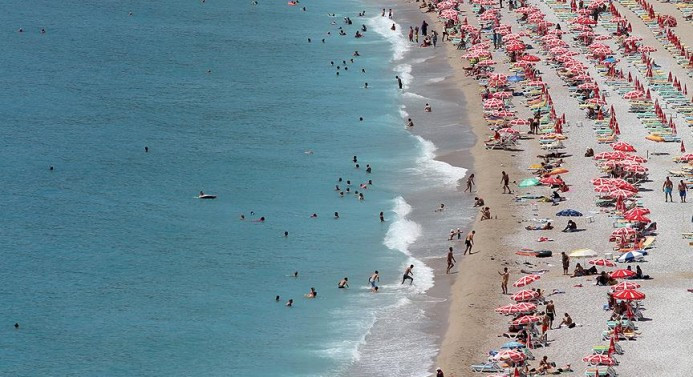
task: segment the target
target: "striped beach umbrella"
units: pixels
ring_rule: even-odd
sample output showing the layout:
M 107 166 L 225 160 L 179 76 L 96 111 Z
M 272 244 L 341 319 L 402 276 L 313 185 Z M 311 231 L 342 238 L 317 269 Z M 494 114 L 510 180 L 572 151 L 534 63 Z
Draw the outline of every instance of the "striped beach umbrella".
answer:
M 535 291 L 531 290 L 523 290 L 516 293 L 511 296 L 511 299 L 518 302 L 527 301 L 533 300 L 539 296 L 539 293 Z
M 624 216 L 629 216 L 646 215 L 652 213 L 649 209 L 641 207 L 636 207 L 629 210 L 624 213 Z
M 606 267 L 614 267 L 617 265 L 613 261 L 602 258 L 598 259 L 593 259 L 588 261 L 589 264 Z
M 626 239 L 634 237 L 637 235 L 637 231 L 633 228 L 623 227 L 624 228 L 619 228 L 611 232 L 611 237 L 618 238 L 622 238 Z
M 506 315 L 515 314 L 519 314 L 523 313 L 527 314 L 530 313 L 535 312 L 537 308 L 535 304 L 526 302 L 519 302 L 521 303 L 507 305 L 500 307 L 495 310 L 498 313 Z
M 639 291 L 632 289 L 628 289 L 624 290 L 617 291 L 612 295 L 615 299 L 631 301 L 638 300 L 642 300 L 646 298 L 645 294 Z
M 620 278 L 629 278 L 633 276 L 635 276 L 636 273 L 634 271 L 626 269 L 618 269 L 609 273 L 610 277 L 617 279 Z
M 514 283 L 513 284 L 514 287 L 523 287 L 532 283 L 540 279 L 541 277 L 542 276 L 536 274 L 532 274 L 523 277 L 519 279 Z
M 535 315 L 525 315 L 513 321 L 512 320 L 512 325 L 518 326 L 521 325 L 526 325 L 532 323 L 537 323 L 541 321 L 542 317 Z
M 637 283 L 633 282 L 624 281 L 613 286 L 611 288 L 612 291 L 631 290 L 636 289 L 641 287 L 641 285 Z
M 611 357 L 606 355 L 594 354 L 590 355 L 583 358 L 583 361 L 589 363 L 587 364 L 596 365 L 614 365 L 616 364 L 615 360 Z

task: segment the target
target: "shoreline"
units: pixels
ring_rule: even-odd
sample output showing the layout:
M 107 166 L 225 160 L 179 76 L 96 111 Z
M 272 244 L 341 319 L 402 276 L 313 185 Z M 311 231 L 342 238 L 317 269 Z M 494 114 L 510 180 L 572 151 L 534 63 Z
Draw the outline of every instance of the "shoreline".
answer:
M 460 242 L 453 245 L 458 262 L 449 277 L 444 272 L 444 258 L 440 258 L 441 262 L 434 265 L 436 283 L 429 293 L 434 296 L 442 294 L 448 299 L 433 311 L 437 320 L 436 327 L 439 331 L 439 353 L 434 362 L 433 374 L 438 365 L 451 376 L 466 374 L 469 365 L 479 358 L 479 349 L 488 349 L 494 345 L 493 339 L 488 339 L 489 330 L 501 322 L 492 311 L 503 298 L 492 294 L 500 290 L 496 273 L 502 267 L 499 263 L 501 256 L 500 252 L 510 246 L 497 234 L 511 234 L 518 228 L 513 209 L 507 210 L 514 197 L 500 193 L 500 173 L 503 169 L 513 177 L 518 177 L 520 173 L 518 166 L 513 163 L 514 152 L 486 154 L 484 141 L 489 130 L 480 108 L 481 102 L 478 83 L 472 78 L 465 76 L 461 54 L 450 42 L 443 42 L 439 40 L 436 54 L 441 54 L 452 75 L 445 78 L 459 94 L 458 101 L 463 109 L 459 121 L 459 126 L 472 135 L 474 143 L 468 148 L 447 150 L 442 147 L 435 159 L 450 165 L 467 169 L 467 175 L 475 174 L 476 185 L 474 194 L 464 193 L 466 179 L 460 180 L 456 188 L 457 200 L 470 207 L 474 218 L 462 231 L 464 235 L 476 229 L 474 254 L 462 257 L 464 245 Z M 410 1 L 400 1 L 395 19 L 404 29 L 408 20 L 417 26 L 424 18 L 432 30 L 440 30 L 442 26 L 433 13 L 423 13 L 418 7 L 418 3 Z M 480 223 L 476 207 L 472 208 L 473 198 L 479 194 L 493 210 L 505 206 L 506 211 L 497 219 Z M 411 132 L 417 135 L 425 134 L 426 130 L 416 129 Z M 406 19 L 418 16 L 418 21 Z M 446 237 L 441 232 L 437 237 Z M 405 18 L 398 17 L 404 13 Z

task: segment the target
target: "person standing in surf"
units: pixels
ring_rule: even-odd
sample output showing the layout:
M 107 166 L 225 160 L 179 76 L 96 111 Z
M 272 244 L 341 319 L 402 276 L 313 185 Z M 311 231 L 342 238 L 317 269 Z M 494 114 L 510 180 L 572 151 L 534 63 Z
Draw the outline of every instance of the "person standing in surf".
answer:
M 379 282 L 379 273 L 376 269 L 373 274 L 370 277 L 368 281 L 372 289 L 377 289 L 376 282 Z
M 414 266 L 413 264 L 411 265 L 405 269 L 403 276 L 402 283 L 400 284 L 404 284 L 404 283 L 408 278 L 410 281 L 410 285 L 414 284 L 413 283 L 413 274 L 412 270 Z

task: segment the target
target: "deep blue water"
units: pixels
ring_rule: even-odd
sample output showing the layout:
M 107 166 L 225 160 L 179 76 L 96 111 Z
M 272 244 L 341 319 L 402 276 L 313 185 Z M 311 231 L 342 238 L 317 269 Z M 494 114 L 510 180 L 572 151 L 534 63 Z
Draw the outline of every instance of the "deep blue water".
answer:
M 65 375 L 150 376 L 286 376 L 335 375 L 357 359 L 357 348 L 378 311 L 402 298 L 397 292 L 372 295 L 365 286 L 372 269 L 380 269 L 384 284 L 397 284 L 407 256 L 382 245 L 388 228 L 397 217 L 391 210 L 404 182 L 399 174 L 416 159 L 418 141 L 403 131 L 393 79 L 391 43 L 369 30 L 361 41 L 351 37 L 358 26 L 368 21 L 354 17 L 359 10 L 376 11 L 353 0 L 336 2 L 302 1 L 306 13 L 281 1 L 239 2 L 43 1 L 5 1 L 0 7 L 0 170 L 2 174 L 0 297 L 0 374 L 10 376 Z M 334 189 L 338 177 L 353 180 L 352 191 L 368 179 L 375 181 L 360 202 L 352 194 L 340 199 Z M 349 60 L 354 49 L 363 55 L 338 76 L 329 61 Z M 338 279 L 348 275 L 353 287 L 345 291 L 335 289 Z M 217 201 L 194 199 L 200 190 L 218 195 Z M 302 298 L 311 286 L 320 292 L 316 301 Z M 363 167 L 357 171 L 350 160 L 356 154 Z M 389 221 L 381 225 L 376 215 L 384 210 Z M 343 25 L 344 14 L 353 17 L 355 25 Z M 283 306 L 289 297 L 297 300 L 293 309 Z M 336 36 L 338 26 L 345 26 L 348 36 Z M 373 174 L 363 172 L 366 162 L 374 166 Z M 263 224 L 250 221 L 261 216 L 268 218 Z M 299 270 L 298 280 L 287 276 Z

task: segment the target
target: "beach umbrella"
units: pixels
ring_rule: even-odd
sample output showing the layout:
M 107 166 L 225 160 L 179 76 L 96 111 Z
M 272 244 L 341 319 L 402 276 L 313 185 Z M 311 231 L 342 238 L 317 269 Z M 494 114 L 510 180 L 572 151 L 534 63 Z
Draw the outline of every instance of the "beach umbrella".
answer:
M 631 91 L 625 94 L 623 98 L 626 99 L 636 99 L 641 98 L 645 95 L 644 94 L 642 91 L 636 90 L 635 91 Z
M 496 359 L 501 360 L 507 360 L 517 363 L 515 362 L 520 362 L 525 360 L 526 359 L 526 355 L 522 352 L 521 352 L 514 350 L 503 350 L 498 353 L 495 357 Z
M 530 313 L 536 311 L 536 305 L 532 303 L 524 302 L 519 303 L 507 305 L 500 307 L 495 310 L 498 313 L 507 315 L 511 314 Z
M 683 161 L 693 161 L 693 153 L 686 153 L 678 158 L 678 160 Z
M 555 177 L 547 177 L 541 179 L 540 182 L 545 185 L 560 185 L 564 182 L 560 179 Z
M 585 83 L 578 85 L 578 89 L 591 90 L 593 90 L 597 88 L 599 86 L 595 83 L 591 82 L 586 82 L 588 83 Z
M 630 251 L 623 254 L 616 260 L 621 263 L 626 263 L 635 261 L 639 261 L 643 260 L 643 253 L 641 253 L 637 251 Z
M 482 66 L 489 66 L 497 64 L 497 62 L 493 60 L 484 60 L 478 63 L 477 64 L 477 65 Z
M 653 47 L 649 46 L 641 46 L 638 48 L 638 52 L 645 53 L 647 53 L 657 51 L 657 49 Z
M 612 292 L 613 291 L 630 290 L 636 289 L 641 287 L 641 285 L 637 283 L 633 282 L 624 281 L 622 282 L 617 284 L 611 287 Z
M 526 348 L 526 346 L 525 344 L 513 341 L 509 342 L 507 342 L 500 347 L 502 349 L 513 349 Z
M 492 115 L 498 117 L 511 117 L 515 116 L 515 112 L 508 110 L 497 110 L 492 112 Z
M 602 185 L 594 186 L 594 190 L 595 192 L 604 194 L 605 193 L 609 193 L 617 189 L 619 189 L 615 186 L 610 184 L 606 185 Z
M 617 160 L 625 158 L 625 154 L 621 152 L 617 151 L 613 152 L 603 152 L 596 154 L 593 158 L 596 160 Z
M 505 99 L 512 97 L 512 92 L 504 91 L 500 92 L 496 92 L 492 95 L 494 98 Z
M 629 210 L 624 213 L 624 216 L 631 216 L 646 215 L 651 213 L 649 209 L 641 207 L 636 207 Z M 622 229 L 631 229 L 629 228 L 619 228 Z M 635 232 L 634 229 L 633 232 Z
M 631 238 L 636 236 L 637 232 L 635 229 L 626 227 L 622 227 L 624 228 L 619 228 L 615 230 L 611 233 L 611 237 L 622 238 Z
M 512 320 L 512 325 L 518 326 L 521 325 L 527 325 L 527 324 L 540 322 L 542 319 L 542 317 L 534 315 L 527 315 L 519 318 L 513 321 Z
M 624 219 L 631 222 L 636 222 L 647 223 L 651 222 L 651 220 L 643 215 L 632 215 L 630 216 L 625 216 Z
M 536 186 L 540 184 L 540 182 L 538 178 L 529 178 L 521 181 L 518 186 L 521 187 L 527 187 Z
M 518 302 L 525 301 L 529 301 L 534 299 L 538 297 L 539 293 L 535 291 L 531 290 L 521 290 L 511 296 L 511 299 Z
M 647 159 L 637 155 L 626 154 L 622 154 L 621 159 L 624 160 L 629 161 L 633 161 L 639 163 L 646 163 L 647 161 Z
M 537 62 L 541 60 L 540 58 L 534 55 L 532 55 L 526 54 L 528 55 L 523 55 L 520 59 L 524 61 L 535 62 Z
M 595 178 L 591 180 L 591 183 L 596 186 L 601 185 L 608 185 L 612 184 L 613 180 L 614 179 L 608 178 Z
M 565 209 L 561 211 L 560 210 L 557 214 L 556 212 L 556 216 L 578 217 L 583 216 L 582 213 L 581 213 L 573 209 Z
M 529 124 L 529 122 L 527 120 L 523 119 L 514 119 L 510 121 L 510 125 L 515 126 L 524 126 Z
M 615 360 L 611 357 L 606 355 L 596 354 L 592 354 L 594 355 L 590 355 L 583 358 L 583 361 L 593 365 L 607 365 L 611 366 L 616 364 Z
M 514 283 L 513 284 L 514 287 L 523 287 L 532 283 L 538 280 L 542 277 L 540 275 L 532 274 L 523 277 L 519 279 Z
M 607 193 L 606 197 L 607 196 L 615 199 L 620 198 L 628 198 L 635 195 L 635 193 L 631 191 L 621 189 L 617 189 Z
M 631 301 L 638 300 L 642 300 L 646 298 L 645 294 L 639 291 L 632 289 L 628 289 L 624 290 L 617 291 L 612 295 L 615 299 Z
M 502 100 L 494 98 L 489 99 L 485 100 L 483 106 L 488 109 L 497 108 L 501 108 L 504 106 L 504 102 Z
M 572 258 L 592 258 L 597 257 L 598 254 L 593 250 L 592 249 L 582 248 L 583 249 L 578 249 L 571 251 L 568 255 Z
M 520 43 L 511 43 L 513 44 L 506 45 L 505 49 L 508 51 L 512 52 L 513 51 L 521 51 L 525 49 L 526 47 L 524 44 Z
M 627 165 L 623 167 L 624 171 L 636 173 L 642 173 L 640 174 L 647 172 L 648 170 L 647 168 L 641 165 Z
M 619 151 L 628 152 L 633 152 L 636 150 L 635 149 L 632 145 L 622 141 L 621 141 L 611 144 L 612 149 Z
M 618 269 L 620 270 L 611 271 L 613 272 L 609 273 L 610 277 L 615 278 L 613 279 L 622 278 L 628 278 L 634 276 L 635 276 L 636 273 L 634 271 L 626 269 Z
M 593 259 L 588 261 L 589 264 L 606 267 L 615 267 L 616 265 L 614 262 L 606 259 L 601 258 L 599 259 Z

